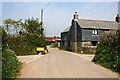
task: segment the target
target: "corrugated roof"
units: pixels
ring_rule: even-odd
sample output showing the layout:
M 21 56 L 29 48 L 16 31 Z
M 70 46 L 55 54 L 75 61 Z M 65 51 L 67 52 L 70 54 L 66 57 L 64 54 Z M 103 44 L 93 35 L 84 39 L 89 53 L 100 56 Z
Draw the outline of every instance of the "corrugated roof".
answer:
M 108 21 L 98 20 L 94 20 L 82 19 L 78 19 L 78 21 L 77 21 L 81 28 L 89 28 L 102 29 L 117 29 L 118 27 L 118 23 L 114 21 Z

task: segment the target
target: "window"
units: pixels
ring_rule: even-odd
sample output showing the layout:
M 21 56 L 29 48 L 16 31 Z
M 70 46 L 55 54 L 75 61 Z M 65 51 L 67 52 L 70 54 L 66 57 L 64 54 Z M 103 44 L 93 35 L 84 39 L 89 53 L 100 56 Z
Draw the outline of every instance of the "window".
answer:
M 98 30 L 93 30 L 93 35 L 98 35 Z

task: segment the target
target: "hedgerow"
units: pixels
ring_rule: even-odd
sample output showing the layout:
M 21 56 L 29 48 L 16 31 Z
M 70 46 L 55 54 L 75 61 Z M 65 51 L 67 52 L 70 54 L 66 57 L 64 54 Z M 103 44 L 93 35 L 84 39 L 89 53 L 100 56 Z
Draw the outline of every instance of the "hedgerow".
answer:
M 36 18 L 30 18 L 23 21 L 25 22 L 23 22 L 20 20 L 17 21 L 17 20 L 8 19 L 4 21 L 4 25 L 1 27 L 3 28 L 2 31 L 2 76 L 3 80 L 6 80 L 6 78 L 15 78 L 20 68 L 20 64 L 16 56 L 17 55 L 26 55 L 35 54 L 36 47 L 41 46 L 46 44 L 46 42 L 44 38 L 43 30 L 44 30 L 41 25 L 42 25 L 42 22 L 38 22 L 40 21 Z M 21 30 L 18 30 L 18 28 L 21 28 Z M 14 29 L 11 29 L 12 28 Z
M 43 46 L 47 43 L 42 39 L 42 38 L 35 34 L 34 33 L 32 34 L 29 33 L 28 35 L 26 32 L 26 34 L 14 37 L 15 36 L 11 37 L 11 36 L 6 39 L 8 39 L 8 43 L 10 48 L 11 49 L 16 52 L 14 53 L 17 55 L 31 55 L 36 54 L 36 47 Z
M 99 64 L 103 66 L 112 70 L 120 73 L 120 57 L 119 59 L 120 55 L 119 52 L 120 54 L 119 48 L 120 50 L 120 41 L 119 43 L 120 39 L 120 30 L 115 30 L 113 31 L 108 31 L 102 34 L 100 38 L 101 38 L 100 41 L 100 42 L 97 46 L 96 50 L 96 54 L 93 60 L 94 62 Z
M 11 50 L 6 48 L 2 53 L 2 78 L 3 80 L 6 79 L 15 78 L 20 69 L 20 63 L 17 58 L 15 54 L 14 55 L 14 51 Z
M 12 79 L 12 80 L 16 77 L 18 70 L 19 72 L 20 67 L 20 63 L 17 58 L 14 52 L 14 50 L 13 52 L 10 48 L 9 50 L 9 45 L 7 43 L 7 35 L 5 31 L 3 29 L 2 31 L 2 80 Z
M 57 48 L 58 47 L 58 43 L 56 42 L 54 43 L 52 43 L 51 46 L 53 48 Z
M 41 21 L 40 23 L 38 18 L 32 18 L 34 17 L 26 19 L 22 22 L 20 18 L 20 20 L 6 19 L 4 22 L 5 25 L 4 26 L 5 31 L 10 35 L 8 36 L 7 37 L 8 42 L 7 40 L 10 49 L 12 49 L 15 53 L 17 55 L 31 55 L 36 53 L 36 47 L 42 46 L 47 44 L 46 43 L 46 42 L 44 38 L 45 37 L 43 32 L 44 30 L 42 26 L 43 23 Z M 13 29 L 11 32 L 11 28 L 13 25 Z M 18 24 L 20 25 L 17 25 Z

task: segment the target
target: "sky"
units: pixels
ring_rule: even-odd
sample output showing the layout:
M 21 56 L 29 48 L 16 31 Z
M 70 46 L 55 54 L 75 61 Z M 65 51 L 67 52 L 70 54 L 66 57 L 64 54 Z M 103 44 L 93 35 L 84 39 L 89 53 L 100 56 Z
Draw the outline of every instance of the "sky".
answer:
M 30 17 L 39 18 L 40 20 L 40 13 L 41 9 L 45 8 L 43 16 L 43 19 L 45 31 L 45 35 L 50 37 L 51 36 L 60 36 L 60 33 L 65 29 L 71 25 L 71 20 L 73 19 L 73 15 L 76 11 L 78 13 L 79 17 L 79 19 L 88 19 L 101 20 L 105 20 L 114 21 L 114 17 L 115 19 L 117 12 L 118 14 L 118 2 L 51 2 L 47 8 L 46 5 L 50 2 L 2 2 L 2 16 L 0 16 L 0 21 L 2 17 L 2 21 L 3 20 L 10 18 L 16 20 L 21 19 L 25 20 L 24 19 L 32 18 Z M 0 10 L 1 12 L 1 7 Z M 0 4 L 1 6 L 1 2 Z

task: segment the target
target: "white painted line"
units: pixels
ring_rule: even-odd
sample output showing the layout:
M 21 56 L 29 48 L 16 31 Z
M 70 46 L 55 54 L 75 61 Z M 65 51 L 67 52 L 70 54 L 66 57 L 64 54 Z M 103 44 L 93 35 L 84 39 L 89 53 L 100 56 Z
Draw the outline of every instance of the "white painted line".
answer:
M 91 59 L 85 58 L 87 55 L 81 55 L 76 53 L 70 52 L 68 52 L 74 55 L 78 56 L 88 61 L 91 61 Z
M 29 63 L 43 56 L 39 56 L 32 59 L 24 63 Z M 44 55 L 43 55 L 44 56 Z
M 21 61 L 21 62 L 25 62 L 34 58 L 38 57 L 40 55 L 33 57 L 31 57 L 29 58 Z

